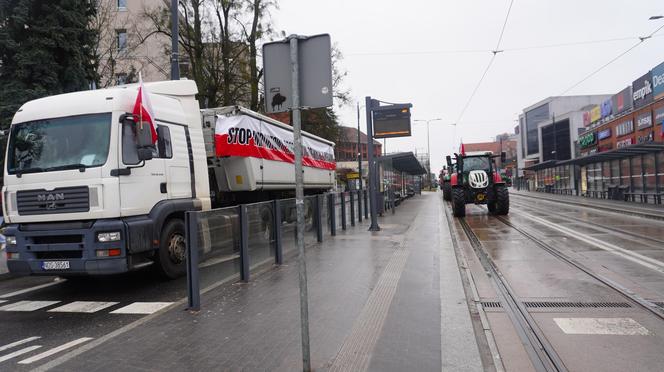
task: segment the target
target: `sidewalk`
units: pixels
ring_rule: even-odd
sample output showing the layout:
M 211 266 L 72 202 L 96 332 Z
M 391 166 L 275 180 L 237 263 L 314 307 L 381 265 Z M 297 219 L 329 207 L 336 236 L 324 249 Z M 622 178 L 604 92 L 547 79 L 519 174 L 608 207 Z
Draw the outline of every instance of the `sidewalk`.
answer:
M 511 188 L 509 193 L 517 195 L 548 200 L 572 203 L 602 209 L 614 211 L 617 210 L 649 216 L 658 219 L 664 219 L 664 205 L 649 204 L 634 202 L 593 198 L 573 195 L 561 195 L 532 191 L 518 190 Z
M 316 370 L 353 371 L 481 371 L 482 366 L 445 218 L 441 213 L 441 194 L 432 191 L 410 199 L 401 204 L 394 215 L 388 213 L 378 221 L 383 231 L 371 234 L 366 221 L 307 249 L 307 260 L 312 368 Z M 298 274 L 295 258 L 292 253 L 284 259 L 286 264 L 255 275 L 250 283 L 223 285 L 203 295 L 199 314 L 191 314 L 183 310 L 185 305 L 169 310 L 88 348 L 72 352 L 43 366 L 58 371 L 134 370 L 153 371 L 176 370 L 244 370 L 301 371 Z

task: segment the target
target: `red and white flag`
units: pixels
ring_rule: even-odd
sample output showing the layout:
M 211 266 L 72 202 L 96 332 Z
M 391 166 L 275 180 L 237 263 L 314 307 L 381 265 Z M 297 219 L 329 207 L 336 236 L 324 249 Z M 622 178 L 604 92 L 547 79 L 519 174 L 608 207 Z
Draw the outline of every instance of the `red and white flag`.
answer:
M 154 111 L 149 96 L 149 92 L 146 90 L 142 80 L 141 74 L 139 72 L 139 89 L 132 113 L 138 118 L 138 122 L 141 126 L 146 124 L 150 126 L 152 141 L 153 145 L 157 140 L 158 138 L 156 129 Z
M 465 148 L 463 143 L 461 143 L 460 146 L 460 155 L 464 156 L 465 154 Z

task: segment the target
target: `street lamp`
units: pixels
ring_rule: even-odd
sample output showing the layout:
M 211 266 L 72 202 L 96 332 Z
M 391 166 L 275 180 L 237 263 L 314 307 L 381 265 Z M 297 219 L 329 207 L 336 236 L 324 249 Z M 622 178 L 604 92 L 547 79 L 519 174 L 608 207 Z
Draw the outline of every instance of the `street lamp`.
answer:
M 436 119 L 425 119 L 413 120 L 416 122 L 426 122 L 427 126 L 427 141 L 428 161 L 427 178 L 429 186 L 430 188 L 431 186 L 431 154 L 430 150 L 429 123 L 433 121 L 440 121 L 443 119 L 439 118 L 434 118 Z

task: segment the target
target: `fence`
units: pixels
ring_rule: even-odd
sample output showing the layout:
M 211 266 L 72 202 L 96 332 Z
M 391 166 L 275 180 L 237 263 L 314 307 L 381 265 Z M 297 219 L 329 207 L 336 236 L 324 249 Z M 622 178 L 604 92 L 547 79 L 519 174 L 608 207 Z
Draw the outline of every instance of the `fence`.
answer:
M 194 310 L 200 309 L 200 293 L 201 269 L 213 266 L 225 271 L 225 276 L 238 275 L 243 282 L 249 282 L 251 271 L 270 262 L 280 265 L 284 260 L 284 253 L 296 248 L 296 216 L 295 199 L 282 199 L 203 211 L 187 212 L 185 216 L 185 232 L 187 248 L 187 281 L 189 301 L 188 308 Z M 305 196 L 305 244 L 323 241 L 325 236 L 335 236 L 339 229 L 344 230 L 368 218 L 368 190 L 355 190 L 345 192 Z

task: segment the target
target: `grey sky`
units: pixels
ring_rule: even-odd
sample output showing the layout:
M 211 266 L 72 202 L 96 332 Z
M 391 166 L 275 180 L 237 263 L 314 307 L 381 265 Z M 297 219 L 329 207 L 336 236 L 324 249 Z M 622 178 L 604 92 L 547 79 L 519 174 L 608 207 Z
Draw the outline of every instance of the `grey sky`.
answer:
M 523 108 L 549 96 L 560 94 L 594 70 L 638 42 L 638 37 L 649 34 L 664 23 L 664 19 L 649 21 L 651 15 L 664 15 L 664 2 L 660 0 L 619 1 L 615 0 L 515 0 L 500 48 L 506 51 L 497 56 L 480 88 L 457 126 L 457 144 L 452 145 L 453 127 L 446 124 L 457 122 L 462 110 L 492 55 L 489 51 L 495 48 L 510 0 L 454 1 L 412 0 L 280 0 L 280 9 L 273 16 L 278 29 L 300 34 L 329 33 L 345 55 L 343 65 L 349 74 L 346 83 L 355 98 L 363 103 L 365 95 L 391 102 L 413 102 L 413 119 L 443 118 L 444 122 L 431 122 L 432 170 L 442 167 L 444 156 L 457 147 L 459 138 L 467 142 L 489 141 L 495 134 L 513 131 L 518 114 Z M 590 94 L 615 93 L 664 60 L 664 28 L 657 35 L 566 94 Z M 387 140 L 387 151 L 426 151 L 426 128 L 424 123 L 414 123 L 413 137 Z M 521 50 L 510 49 L 576 42 L 623 38 L 631 39 L 561 47 Z M 356 126 L 355 106 L 338 109 L 343 125 Z M 362 116 L 362 131 L 366 125 Z

